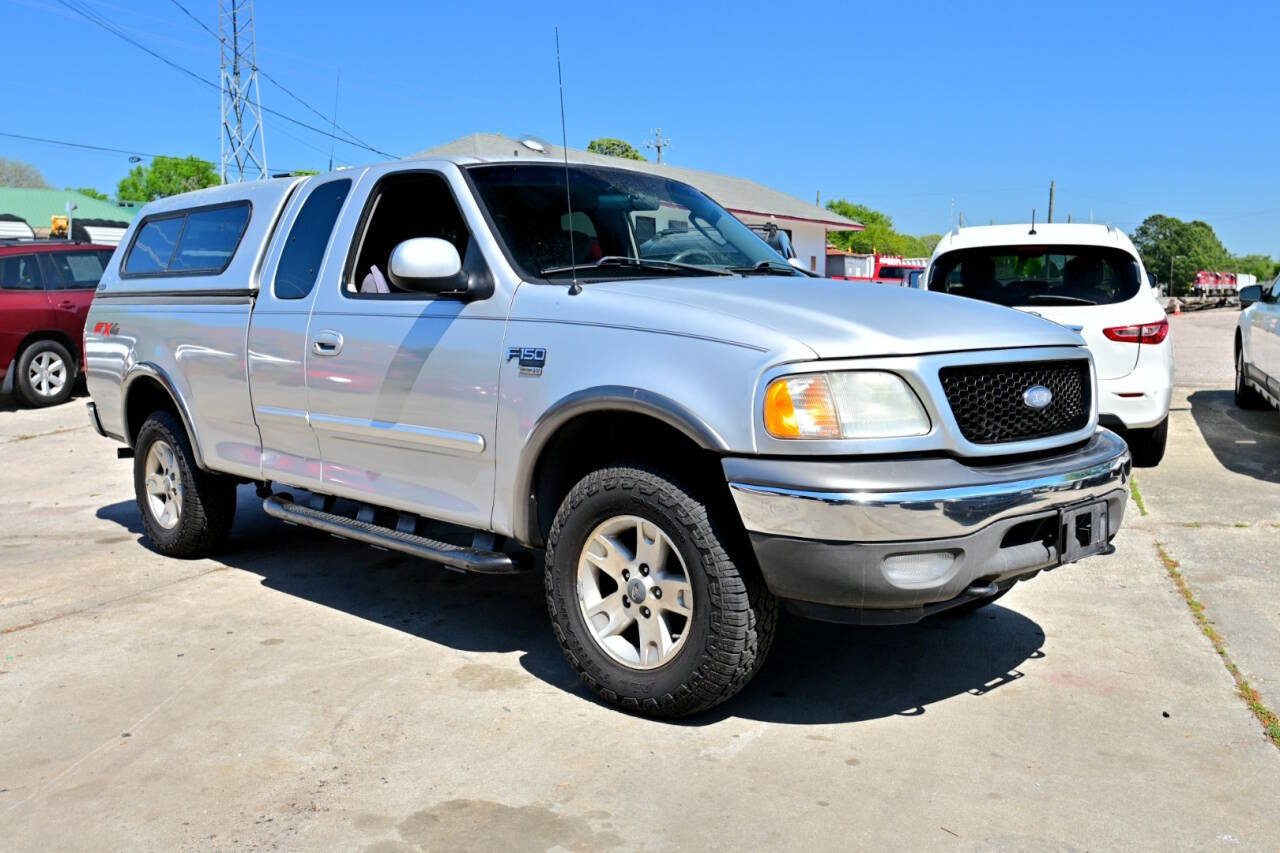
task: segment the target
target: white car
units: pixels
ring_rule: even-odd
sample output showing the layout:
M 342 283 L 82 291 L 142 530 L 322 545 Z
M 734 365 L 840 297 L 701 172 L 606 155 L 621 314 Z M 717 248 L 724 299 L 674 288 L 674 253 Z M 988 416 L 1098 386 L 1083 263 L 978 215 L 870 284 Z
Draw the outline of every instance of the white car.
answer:
M 1126 235 L 1109 225 L 1055 223 L 987 226 L 954 229 L 940 240 L 920 282 L 920 287 L 991 302 L 1042 316 L 1080 333 L 1092 352 L 1097 369 L 1100 423 L 1120 430 L 1128 440 L 1136 465 L 1152 466 L 1161 462 L 1166 446 L 1174 360 L 1166 314 L 1143 268 L 1139 253 Z
M 1235 338 L 1235 401 L 1240 408 L 1259 409 L 1280 404 L 1280 276 L 1271 283 L 1243 287 L 1239 294 L 1242 309 Z

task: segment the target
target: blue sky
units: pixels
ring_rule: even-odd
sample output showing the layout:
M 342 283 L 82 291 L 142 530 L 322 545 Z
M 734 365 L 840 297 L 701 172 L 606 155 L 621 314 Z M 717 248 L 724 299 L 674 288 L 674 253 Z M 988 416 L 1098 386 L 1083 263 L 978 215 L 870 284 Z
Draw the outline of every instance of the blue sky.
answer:
M 969 223 L 1026 221 L 1033 206 L 1044 217 L 1049 179 L 1057 180 L 1057 219 L 1110 221 L 1130 231 L 1150 212 L 1207 220 L 1233 252 L 1280 255 L 1280 85 L 1268 45 L 1280 15 L 1271 3 L 1085 2 L 689 3 L 455 3 L 256 0 L 259 65 L 327 116 L 333 111 L 335 75 L 342 73 L 337 122 L 377 147 L 401 156 L 479 130 L 560 139 L 553 27 L 561 29 L 570 146 L 582 147 L 594 136 L 618 136 L 638 145 L 659 124 L 673 143 L 665 158 L 672 163 L 752 178 L 806 199 L 845 197 L 887 211 L 904 232 L 945 231 L 954 205 Z M 54 0 L 0 0 L 6 60 L 2 131 L 154 153 L 218 157 L 219 95 L 81 18 Z M 78 0 L 149 47 L 216 82 L 218 44 L 169 0 Z M 111 189 L 129 167 L 123 154 L 89 153 L 0 137 L 0 154 L 36 162 L 53 184 Z M 267 116 L 267 156 L 273 170 L 327 166 L 328 139 Z M 263 104 L 315 125 L 322 120 L 264 80 Z M 202 21 L 217 29 L 217 0 L 181 0 Z M 380 158 L 340 143 L 338 161 L 358 164 Z

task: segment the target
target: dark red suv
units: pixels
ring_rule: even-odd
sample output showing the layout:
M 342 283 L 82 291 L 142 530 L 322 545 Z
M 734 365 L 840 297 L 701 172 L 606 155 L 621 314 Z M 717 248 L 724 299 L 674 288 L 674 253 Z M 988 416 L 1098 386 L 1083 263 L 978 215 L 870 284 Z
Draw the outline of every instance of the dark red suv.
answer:
M 54 240 L 0 242 L 0 377 L 0 392 L 7 394 L 14 391 L 31 406 L 47 406 L 63 402 L 71 396 L 81 362 L 84 324 L 96 287 L 114 249 L 108 246 Z

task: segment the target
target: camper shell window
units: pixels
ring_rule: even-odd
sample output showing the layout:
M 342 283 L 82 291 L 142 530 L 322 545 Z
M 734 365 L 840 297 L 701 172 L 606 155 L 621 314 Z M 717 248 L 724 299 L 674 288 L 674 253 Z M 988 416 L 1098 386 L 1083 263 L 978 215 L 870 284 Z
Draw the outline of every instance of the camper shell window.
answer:
M 246 230 L 251 215 L 251 204 L 247 200 L 157 214 L 146 218 L 138 227 L 122 265 L 121 277 L 218 275 L 225 271 L 233 258 Z

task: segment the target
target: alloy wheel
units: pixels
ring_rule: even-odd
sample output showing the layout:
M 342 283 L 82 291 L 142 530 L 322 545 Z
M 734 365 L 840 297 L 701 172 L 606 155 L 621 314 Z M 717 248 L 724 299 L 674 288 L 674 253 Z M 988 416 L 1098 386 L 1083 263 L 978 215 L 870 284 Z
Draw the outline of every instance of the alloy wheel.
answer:
M 66 363 L 57 353 L 49 351 L 37 353 L 31 361 L 28 368 L 28 378 L 30 386 L 42 397 L 54 397 L 60 392 L 67 382 L 68 374 Z
M 587 538 L 578 560 L 577 591 L 581 612 L 593 640 L 614 661 L 634 670 L 651 670 L 670 662 L 684 647 L 693 615 L 693 590 L 684 560 L 672 539 L 658 524 L 635 515 L 615 516 L 598 525 Z
M 157 440 L 151 444 L 146 456 L 144 473 L 148 507 L 157 524 L 167 530 L 175 528 L 180 520 L 182 508 L 183 488 L 176 456 L 171 446 L 163 440 Z

